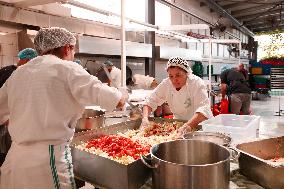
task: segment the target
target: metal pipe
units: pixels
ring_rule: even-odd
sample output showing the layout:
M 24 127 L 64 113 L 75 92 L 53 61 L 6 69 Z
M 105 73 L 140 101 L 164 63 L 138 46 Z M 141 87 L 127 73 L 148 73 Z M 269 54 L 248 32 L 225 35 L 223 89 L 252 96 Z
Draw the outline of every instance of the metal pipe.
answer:
M 121 86 L 124 87 L 126 86 L 126 48 L 125 44 L 126 45 L 125 41 L 126 37 L 125 32 L 125 0 L 121 0 Z
M 248 35 L 253 37 L 254 35 L 254 33 L 247 28 L 235 18 L 229 13 L 214 1 L 212 0 L 205 0 L 209 7 L 217 11 L 224 16 L 232 21 L 233 25 L 234 25 L 239 28 L 241 29 L 239 30 L 241 30 Z
M 169 7 L 182 11 L 182 12 L 192 16 L 206 23 L 211 26 L 213 26 L 215 25 L 206 20 L 202 18 L 197 15 L 190 12 L 172 3 L 165 0 L 155 0 Z M 236 36 L 231 33 L 226 31 L 225 33 L 226 33 L 232 37 L 237 39 L 241 39 L 240 38 Z
M 211 72 L 212 58 L 212 46 L 211 37 L 209 37 L 209 60 L 208 64 L 209 68 L 208 67 L 209 74 L 208 72 L 209 82 L 209 94 L 210 94 L 212 89 L 212 85 L 211 80 L 212 80 L 211 76 Z M 211 95 L 209 95 L 210 102 L 211 104 Z

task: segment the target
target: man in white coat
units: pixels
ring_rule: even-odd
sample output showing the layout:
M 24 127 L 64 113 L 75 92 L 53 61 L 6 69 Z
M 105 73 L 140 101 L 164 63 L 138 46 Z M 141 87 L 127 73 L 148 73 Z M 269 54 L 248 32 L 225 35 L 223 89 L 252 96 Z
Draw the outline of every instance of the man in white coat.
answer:
M 0 124 L 9 119 L 9 124 L 8 129 L 12 139 L 12 144 L 5 161 L 1 168 L 1 189 L 47 189 L 56 188 L 67 189 L 76 188 L 74 181 L 73 168 L 70 148 L 69 144 L 74 134 L 76 122 L 82 115 L 85 106 L 90 105 L 99 105 L 105 109 L 110 110 L 124 105 L 124 99 L 121 93 L 116 89 L 103 84 L 95 77 L 91 75 L 79 65 L 73 62 L 75 52 L 74 50 L 76 39 L 72 33 L 63 28 L 48 28 L 39 30 L 34 40 L 35 47 L 40 56 L 33 59 L 28 63 L 18 68 L 7 81 L 0 90 Z
M 165 102 L 167 102 L 170 108 L 173 113 L 175 118 L 185 120 L 189 120 L 178 130 L 179 134 L 183 134 L 184 132 L 188 132 L 195 128 L 201 122 L 213 116 L 210 109 L 210 105 L 206 87 L 202 79 L 192 74 L 192 72 L 187 61 L 181 58 L 176 57 L 172 58 L 168 61 L 166 69 L 168 73 L 168 78 L 164 79 L 154 90 L 152 94 L 147 98 L 144 106 L 143 107 L 143 117 L 141 127 L 143 129 L 149 125 L 148 117 L 151 111 L 156 109 L 158 105 L 159 106 Z

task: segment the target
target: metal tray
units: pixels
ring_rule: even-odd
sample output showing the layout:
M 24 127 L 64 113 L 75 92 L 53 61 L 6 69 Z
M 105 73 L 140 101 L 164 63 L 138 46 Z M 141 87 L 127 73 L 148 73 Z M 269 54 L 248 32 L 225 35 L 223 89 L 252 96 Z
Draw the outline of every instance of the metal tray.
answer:
M 71 144 L 72 156 L 75 176 L 82 180 L 104 187 L 112 189 L 136 189 L 142 186 L 147 180 L 151 175 L 151 169 L 148 168 L 139 160 L 127 165 L 121 164 L 115 161 L 93 154 L 75 148 L 75 145 L 81 143 L 81 141 L 87 141 L 91 139 L 95 138 L 103 134 L 114 134 L 118 132 L 123 132 L 129 129 L 137 129 L 141 123 L 141 119 L 134 121 L 128 121 L 121 123 L 116 124 L 106 127 L 95 130 L 91 130 L 78 133 L 75 133 L 73 140 Z M 149 121 L 161 122 L 165 122 L 184 121 L 180 120 L 174 120 L 158 118 L 153 118 Z
M 273 138 L 257 141 L 239 144 L 235 147 L 241 152 L 239 159 L 240 172 L 247 177 L 257 183 L 266 188 L 277 189 L 284 189 L 284 166 L 275 166 L 265 160 L 268 160 L 274 158 L 279 155 L 284 158 L 284 136 L 281 137 Z

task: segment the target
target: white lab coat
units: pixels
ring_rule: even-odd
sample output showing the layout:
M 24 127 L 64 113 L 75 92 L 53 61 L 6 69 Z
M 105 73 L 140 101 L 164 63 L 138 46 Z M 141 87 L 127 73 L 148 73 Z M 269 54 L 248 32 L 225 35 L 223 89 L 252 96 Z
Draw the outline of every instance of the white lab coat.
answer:
M 54 179 L 60 183 L 62 188 L 73 188 L 73 183 L 72 160 L 68 149 L 68 145 L 73 135 L 77 119 L 81 116 L 85 106 L 92 105 L 98 105 L 105 109 L 110 110 L 114 109 L 118 103 L 121 97 L 121 93 L 116 88 L 111 88 L 103 84 L 95 77 L 89 74 L 79 65 L 69 61 L 62 60 L 52 55 L 44 55 L 36 58 L 16 70 L 7 81 L 0 90 L 0 124 L 9 119 L 9 124 L 8 128 L 13 142 L 12 146 L 1 169 L 1 188 L 7 189 L 11 188 L 15 189 L 19 188 L 23 189 L 38 188 L 56 188 Z M 58 173 L 58 179 L 53 175 Z
M 133 77 L 134 83 L 135 88 L 138 89 L 151 89 L 151 86 L 152 82 L 156 79 L 152 77 L 151 77 L 147 75 L 147 76 L 139 74 L 135 74 Z
M 192 118 L 193 115 L 197 112 L 202 113 L 205 117 L 209 118 L 213 116 L 210 109 L 210 105 L 206 87 L 202 79 L 192 74 L 189 74 L 185 85 L 178 92 L 172 84 L 169 78 L 164 79 L 154 90 L 152 94 L 146 99 L 145 104 L 149 106 L 154 110 L 165 102 L 167 102 L 176 119 L 188 120 Z
M 110 71 L 110 76 L 112 80 L 112 83 L 109 85 L 112 87 L 121 87 L 121 70 L 114 66 L 113 65 L 111 72 Z

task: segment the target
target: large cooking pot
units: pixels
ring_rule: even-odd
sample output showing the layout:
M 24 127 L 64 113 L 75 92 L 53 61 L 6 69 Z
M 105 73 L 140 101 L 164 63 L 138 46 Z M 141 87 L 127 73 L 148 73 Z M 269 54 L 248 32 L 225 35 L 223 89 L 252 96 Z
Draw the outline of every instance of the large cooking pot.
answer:
M 230 151 L 224 147 L 211 142 L 199 140 L 175 140 L 158 144 L 152 147 L 150 151 L 151 155 L 150 159 L 142 156 L 141 160 L 142 160 L 144 164 L 153 169 L 153 186 L 157 189 L 229 189 L 230 165 Z
M 231 142 L 231 137 L 225 134 L 213 132 L 196 131 L 194 132 L 187 133 L 182 137 L 185 139 L 203 140 L 215 143 L 219 145 L 225 146 L 229 146 Z
M 93 129 L 97 129 L 103 127 L 103 126 L 105 122 L 105 112 L 100 110 L 86 109 L 85 109 L 84 113 L 83 113 L 81 118 L 77 121 L 76 129 L 77 131 Z

